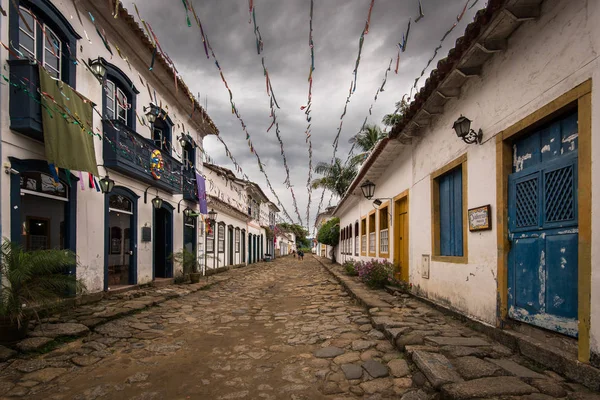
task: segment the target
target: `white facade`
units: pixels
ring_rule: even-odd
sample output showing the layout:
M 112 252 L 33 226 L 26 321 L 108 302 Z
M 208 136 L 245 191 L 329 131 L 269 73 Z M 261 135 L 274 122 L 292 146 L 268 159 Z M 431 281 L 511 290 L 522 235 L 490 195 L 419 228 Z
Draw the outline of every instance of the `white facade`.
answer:
M 23 0 L 15 2 L 50 26 L 55 23 L 71 28 L 79 37 L 71 48 L 80 62 L 76 65 L 69 61 L 66 51 L 66 42 L 62 42 L 61 67 L 75 72 L 70 79 L 66 70 L 62 71 L 63 79 L 72 83 L 75 89 L 96 104 L 92 123 L 94 132 L 101 134 L 105 128 L 99 114 L 103 113 L 104 90 L 98 80 L 82 63 L 102 57 L 107 60 L 109 72 L 128 80 L 136 88 L 131 92 L 136 101 L 124 100 L 130 105 L 135 104 L 135 108 L 126 110 L 131 119 L 132 137 L 151 138 L 151 132 L 143 110 L 152 103 L 163 108 L 172 123 L 169 146 L 174 160 L 181 163 L 183 152 L 178 140 L 182 133 L 189 134 L 195 145 L 195 160 L 191 158 L 189 167 L 202 171 L 202 137 L 218 131 L 198 104 L 193 105 L 186 87 L 180 79 L 176 90 L 172 71 L 167 68 L 159 53 L 152 73 L 146 63 L 151 59 L 152 53 L 141 36 L 141 30 L 132 28 L 125 19 L 123 8 L 118 19 L 113 18 L 107 2 L 78 1 L 83 27 L 75 16 L 74 3 L 43 0 L 32 2 Z M 103 156 L 106 149 L 102 140 L 94 138 L 96 164 L 107 164 L 109 169 L 99 167 L 100 178 L 108 172 L 118 188 L 131 195 L 134 213 L 118 212 L 123 221 L 136 220 L 134 231 L 120 229 L 118 237 L 107 232 L 108 226 L 114 226 L 116 233 L 120 223 L 106 213 L 105 195 L 88 187 L 88 175 L 84 172 L 82 182 L 75 179 L 81 177 L 77 171 L 71 171 L 69 192 L 73 191 L 76 207 L 75 215 L 68 215 L 73 220 L 72 229 L 64 220 L 62 226 L 64 248 L 72 244 L 81 264 L 76 271 L 77 276 L 85 283 L 89 292 L 98 292 L 120 284 L 142 284 L 151 282 L 156 277 L 171 277 L 177 273 L 178 266 L 172 266 L 168 259 L 171 252 L 176 252 L 184 247 L 184 225 L 183 210 L 188 207 L 198 211 L 197 201 L 182 201 L 181 190 L 148 189 L 148 201 L 144 203 L 144 193 L 152 181 L 139 179 L 130 174 L 116 171 Z M 11 129 L 16 120 L 12 118 L 8 107 L 19 91 L 3 84 L 0 88 L 1 157 L 4 168 L 14 173 L 2 174 L 0 179 L 1 193 L 2 236 L 31 245 L 34 236 L 28 224 L 30 220 L 48 226 L 48 233 L 36 234 L 36 240 L 44 242 L 41 247 L 53 247 L 60 217 L 45 215 L 39 204 L 51 204 L 54 200 L 31 193 L 19 194 L 19 176 L 29 171 L 48 175 L 48 168 L 33 168 L 34 160 L 44 167 L 45 159 L 44 144 Z M 157 261 L 154 226 L 156 217 L 151 201 L 158 194 L 163 201 L 167 225 L 164 235 L 169 237 L 170 245 L 158 251 L 163 253 L 162 259 Z M 9 15 L 9 19 L 3 19 L 0 31 L 1 42 L 18 45 L 18 40 L 11 31 L 20 24 L 13 3 L 2 0 L 2 5 Z M 131 245 L 130 272 L 128 279 L 108 282 L 108 266 L 118 253 L 124 260 L 128 254 L 127 244 Z M 19 221 L 18 206 L 11 203 L 20 196 L 24 203 L 36 198 L 37 209 L 24 210 L 27 220 Z M 11 74 L 11 80 L 19 80 L 14 63 L 9 63 L 9 52 L 1 51 L 5 74 Z M 91 12 L 101 31 L 104 31 L 113 55 L 105 47 L 89 17 Z M 194 227 L 194 233 L 190 249 L 196 252 L 203 239 Z M 144 148 L 157 148 L 152 144 L 136 139 Z M 44 13 L 40 5 L 57 11 L 52 15 Z M 144 227 L 150 228 L 151 238 L 144 237 Z M 194 192 L 195 182 L 186 181 L 183 186 L 189 185 Z M 156 268 L 156 262 L 162 265 L 160 275 Z M 40 29 L 37 40 L 44 40 Z M 195 108 L 195 115 L 190 119 L 191 110 Z M 22 233 L 15 229 L 22 225 Z M 117 54 L 118 50 L 128 62 Z M 66 176 L 62 169 L 59 176 Z M 37 72 L 37 65 L 32 70 Z
M 479 76 L 470 78 L 459 89 L 458 98 L 447 101 L 440 114 L 431 118 L 430 123 L 418 122 L 422 129 L 405 128 L 417 133 L 411 142 L 390 139 L 380 143 L 335 212 L 340 218 L 340 228 L 352 226 L 352 240 L 356 234 L 355 225 L 359 226 L 359 247 L 365 233 L 361 221 L 374 211 L 373 202 L 376 198 L 390 202 L 389 252 L 382 255 L 380 244 L 380 213 L 376 210 L 376 244 L 374 252 L 357 250 L 352 243 L 342 255 L 342 246 L 338 246 L 338 260 L 380 258 L 398 261 L 400 251 L 393 243 L 401 232 L 394 232 L 396 215 L 396 200 L 407 197 L 408 279 L 415 292 L 481 321 L 491 324 L 512 320 L 506 314 L 506 302 L 513 295 L 506 292 L 505 259 L 504 234 L 497 232 L 508 224 L 498 199 L 504 199 L 503 172 L 498 166 L 514 155 L 499 152 L 512 134 L 521 131 L 526 134 L 540 124 L 549 123 L 575 107 L 579 114 L 579 178 L 591 176 L 590 182 L 578 187 L 579 195 L 579 359 L 587 362 L 590 350 L 592 362 L 598 363 L 600 352 L 600 270 L 597 265 L 600 258 L 599 217 L 595 210 L 600 208 L 600 168 L 597 162 L 588 162 L 585 153 L 597 161 L 600 157 L 600 144 L 594 138 L 600 122 L 600 106 L 591 83 L 600 79 L 600 65 L 597 55 L 600 48 L 600 2 L 543 1 L 538 20 L 523 23 L 507 40 L 506 49 L 496 53 L 484 64 Z M 433 202 L 433 183 L 440 171 L 457 159 L 464 160 L 465 210 L 491 204 L 491 229 L 471 233 L 465 223 L 464 258 L 450 262 L 435 256 Z M 474 121 L 472 128 L 483 130 L 483 143 L 468 145 L 458 138 L 451 127 L 461 114 Z M 367 178 L 376 184 L 374 198 L 369 200 L 364 199 L 359 187 Z M 591 203 L 581 197 L 586 190 L 591 192 Z M 581 216 L 587 208 L 591 215 Z M 585 150 L 582 143 L 591 143 Z

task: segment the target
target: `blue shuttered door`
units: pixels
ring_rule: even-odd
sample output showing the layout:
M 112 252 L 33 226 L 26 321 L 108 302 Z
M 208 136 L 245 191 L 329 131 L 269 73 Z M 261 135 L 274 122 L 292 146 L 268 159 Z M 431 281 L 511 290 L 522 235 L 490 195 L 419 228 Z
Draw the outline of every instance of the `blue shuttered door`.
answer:
M 458 167 L 439 178 L 440 227 L 440 255 L 445 256 L 463 256 L 463 232 L 462 181 L 462 167 Z
M 509 317 L 571 336 L 577 336 L 577 285 L 578 273 L 577 262 L 578 250 L 577 199 L 577 116 L 575 112 L 515 142 L 514 148 L 513 172 L 509 177 L 509 239 L 512 247 L 509 253 L 508 278 Z

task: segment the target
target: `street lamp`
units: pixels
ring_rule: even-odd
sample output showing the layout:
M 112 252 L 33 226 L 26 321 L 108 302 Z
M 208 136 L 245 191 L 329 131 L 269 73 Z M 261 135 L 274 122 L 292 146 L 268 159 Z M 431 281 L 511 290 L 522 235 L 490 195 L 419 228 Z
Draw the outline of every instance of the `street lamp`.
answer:
M 366 180 L 360 187 L 364 197 L 368 200 L 369 200 L 373 197 L 375 188 L 375 184 L 368 180 Z
M 457 137 L 461 138 L 465 143 L 470 144 L 481 144 L 483 133 L 481 129 L 477 132 L 471 129 L 471 123 L 472 121 L 462 115 L 453 123 L 453 129 L 455 130 Z
M 88 61 L 89 66 L 94 75 L 100 80 L 104 80 L 103 79 L 106 73 L 106 64 L 105 60 L 101 57 L 97 58 L 97 59 Z
M 216 212 L 212 209 L 211 209 L 208 214 L 208 219 L 212 221 L 216 221 L 217 216 L 217 212 Z
M 192 209 L 188 207 L 183 211 L 184 217 L 188 218 L 197 216 Z
M 182 148 L 184 148 L 188 142 L 188 139 L 186 137 L 184 133 L 182 133 L 181 136 L 178 137 L 179 141 L 180 144 Z

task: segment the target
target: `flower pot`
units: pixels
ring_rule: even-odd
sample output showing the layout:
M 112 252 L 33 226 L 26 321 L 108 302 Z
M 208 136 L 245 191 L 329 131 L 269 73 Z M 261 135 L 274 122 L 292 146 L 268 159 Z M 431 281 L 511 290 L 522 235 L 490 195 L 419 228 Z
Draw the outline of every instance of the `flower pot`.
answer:
M 16 321 L 11 321 L 10 317 L 4 316 L 0 316 L 0 343 L 5 344 L 12 344 L 16 342 L 25 338 L 27 332 L 28 322 L 27 320 L 23 321 L 20 327 L 18 327 Z
M 190 276 L 190 280 L 192 284 L 197 283 L 199 283 L 201 277 L 201 273 L 190 273 L 189 276 Z

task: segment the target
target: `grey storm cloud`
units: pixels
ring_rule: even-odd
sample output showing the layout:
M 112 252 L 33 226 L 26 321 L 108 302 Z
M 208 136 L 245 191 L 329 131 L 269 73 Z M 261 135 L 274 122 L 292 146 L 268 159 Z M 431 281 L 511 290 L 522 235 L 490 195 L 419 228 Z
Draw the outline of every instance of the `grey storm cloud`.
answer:
M 269 103 L 261 60 L 263 56 L 276 98 L 281 108 L 276 111 L 299 212 L 306 226 L 308 151 L 304 133 L 307 125 L 301 106 L 307 104 L 310 51 L 308 43 L 310 0 L 254 0 L 256 19 L 264 44 L 264 50 L 258 56 L 247 0 L 187 0 L 193 4 L 233 94 L 233 100 L 250 133 L 253 145 L 260 156 L 270 180 L 289 215 L 296 219 L 290 191 L 284 186 L 285 170 L 274 128 L 266 132 L 271 123 Z M 366 116 L 369 122 L 380 125 L 384 115 L 393 111 L 395 102 L 407 93 L 429 60 L 443 35 L 455 23 L 467 0 L 421 0 L 425 17 L 415 24 L 414 20 L 418 15 L 418 0 L 375 0 L 369 31 L 364 40 L 355 92 L 351 98 L 343 124 L 337 156 L 345 160 L 351 146 L 347 141 L 360 130 Z M 313 30 L 315 69 L 313 73 L 312 122 L 313 167 L 320 161 L 330 162 L 333 152 L 332 143 L 339 126 L 358 53 L 359 39 L 368 14 L 370 0 L 314 0 Z M 199 93 L 203 102 L 207 101 L 207 111 L 219 129 L 221 136 L 246 174 L 274 200 L 258 167 L 255 156 L 251 154 L 239 121 L 231 112 L 229 96 L 212 58 L 207 60 L 199 31 L 191 15 L 192 27 L 188 27 L 182 1 L 140 0 L 137 4 L 142 18 L 151 24 L 163 48 L 167 52 L 193 93 Z M 485 3 L 468 10 L 456 28 L 446 39 L 436 58 L 419 83 L 419 88 L 439 59 L 445 57 L 474 15 Z M 204 147 L 217 164 L 234 169 L 221 143 L 214 137 L 207 137 Z M 398 43 L 402 40 L 409 18 L 413 20 L 406 50 L 401 56 L 398 74 L 394 74 Z M 368 111 L 391 59 L 393 60 L 384 92 L 380 93 L 369 117 Z M 310 210 L 310 226 L 312 230 L 321 193 L 319 189 L 313 192 Z M 133 1 L 124 0 L 124 6 L 133 12 Z M 324 208 L 331 196 L 327 192 L 324 202 Z

